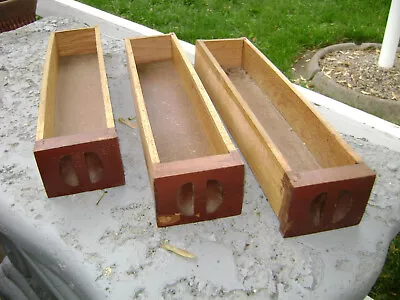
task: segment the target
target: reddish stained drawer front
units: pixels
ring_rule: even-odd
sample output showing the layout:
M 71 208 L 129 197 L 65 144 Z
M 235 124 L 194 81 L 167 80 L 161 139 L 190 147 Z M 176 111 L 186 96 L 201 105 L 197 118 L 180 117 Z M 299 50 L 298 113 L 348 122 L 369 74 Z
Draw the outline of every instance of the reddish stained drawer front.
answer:
M 150 182 L 155 200 L 157 224 L 161 227 L 201 221 L 237 215 L 241 213 L 243 199 L 244 165 L 237 150 L 232 143 L 199 79 L 192 66 L 184 55 L 174 34 L 125 40 L 132 90 Z
M 99 32 L 97 28 L 89 28 L 51 33 L 50 36 L 43 76 L 36 140 L 34 150 L 35 157 L 48 197 L 52 197 L 117 186 L 125 183 L 123 168 L 118 139 L 116 134 L 106 76 Z

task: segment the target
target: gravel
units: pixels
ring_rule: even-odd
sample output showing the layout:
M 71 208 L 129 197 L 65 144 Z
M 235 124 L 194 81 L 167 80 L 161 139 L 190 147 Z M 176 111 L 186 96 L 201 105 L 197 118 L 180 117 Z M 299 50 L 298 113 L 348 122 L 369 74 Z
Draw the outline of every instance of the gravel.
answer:
M 400 64 L 399 53 L 396 57 L 394 67 L 388 69 L 382 68 L 378 66 L 378 61 L 380 53 L 380 49 L 374 48 L 335 51 L 327 54 L 319 61 L 322 72 L 326 76 L 334 80 L 339 84 L 354 90 L 365 95 L 369 95 L 384 99 L 396 101 L 400 101 Z

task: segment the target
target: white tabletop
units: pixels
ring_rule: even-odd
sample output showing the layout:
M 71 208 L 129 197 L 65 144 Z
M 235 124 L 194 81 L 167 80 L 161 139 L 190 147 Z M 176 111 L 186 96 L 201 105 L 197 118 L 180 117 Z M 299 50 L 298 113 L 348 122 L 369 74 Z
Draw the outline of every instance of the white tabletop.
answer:
M 54 18 L 45 18 L 37 22 L 12 32 L 0 34 L 0 231 L 24 249 L 31 259 L 47 267 L 77 293 L 87 298 L 130 299 L 169 299 L 216 298 L 239 299 L 250 296 L 256 299 L 361 299 L 368 293 L 380 272 L 390 241 L 400 231 L 400 138 L 383 132 L 322 106 L 316 106 L 330 123 L 341 132 L 349 143 L 377 173 L 377 179 L 365 214 L 359 226 L 283 240 L 279 231 L 279 223 L 253 175 L 247 166 L 243 211 L 241 216 L 160 229 L 156 227 L 153 197 L 150 188 L 138 129 L 132 129 L 116 121 L 127 185 L 110 189 L 97 206 L 101 191 L 96 191 L 52 199 L 46 197 L 33 155 L 41 76 L 49 32 L 85 26 L 82 21 Z M 123 40 L 102 34 L 106 68 L 115 119 L 135 116 L 126 61 Z M 198 256 L 194 260 L 181 257 L 160 248 L 160 244 L 167 240 L 172 245 L 188 250 Z M 318 94 L 305 92 L 312 102 L 323 100 Z M 25 249 L 32 244 L 37 245 L 30 249 Z

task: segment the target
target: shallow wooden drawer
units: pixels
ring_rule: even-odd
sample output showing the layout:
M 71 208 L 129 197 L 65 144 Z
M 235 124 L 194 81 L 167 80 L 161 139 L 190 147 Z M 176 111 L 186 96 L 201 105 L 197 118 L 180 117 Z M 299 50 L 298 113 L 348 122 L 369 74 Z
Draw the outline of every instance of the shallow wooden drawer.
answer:
M 201 221 L 240 214 L 243 200 L 244 166 L 237 149 L 233 145 L 197 75 L 181 49 L 178 40 L 174 34 L 132 39 L 126 39 L 126 48 L 132 89 L 151 186 L 154 193 L 158 226 L 166 226 Z
M 121 185 L 125 183 L 123 168 L 117 135 L 115 129 L 99 32 L 97 28 L 89 28 L 51 33 L 48 46 L 45 65 L 43 74 L 36 140 L 34 150 L 36 160 L 48 197 L 52 197 L 105 188 Z
M 358 155 L 354 153 L 346 143 L 321 117 L 307 101 L 293 89 L 292 85 L 276 67 L 257 49 L 246 38 L 240 39 L 197 41 L 196 46 L 195 68 L 212 100 L 254 173 L 280 221 L 280 230 L 285 237 L 313 233 L 358 224 L 362 218 L 375 178 L 374 172 L 367 167 Z

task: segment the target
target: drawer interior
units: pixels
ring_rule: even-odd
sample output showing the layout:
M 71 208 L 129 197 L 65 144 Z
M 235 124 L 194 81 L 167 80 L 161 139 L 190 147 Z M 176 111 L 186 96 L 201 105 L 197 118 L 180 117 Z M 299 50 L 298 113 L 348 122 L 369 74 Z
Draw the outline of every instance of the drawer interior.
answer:
M 171 36 L 166 36 L 131 40 L 132 49 L 137 66 L 137 70 L 143 95 L 144 101 L 159 157 L 160 162 L 169 162 L 227 153 L 217 145 L 223 143 L 220 138 L 214 139 L 218 135 L 210 129 L 210 121 L 205 117 L 204 108 L 201 100 L 194 90 L 188 87 L 188 82 L 191 82 L 190 74 L 183 62 L 182 58 L 174 46 Z
M 138 65 L 138 72 L 147 111 L 159 156 L 161 162 L 166 162 L 206 156 L 214 154 L 211 146 L 206 136 L 201 127 L 200 121 L 196 117 L 195 109 L 192 105 L 171 59 L 163 61 L 143 64 Z
M 70 135 L 98 130 L 107 128 L 103 98 L 97 54 L 84 54 L 60 57 L 55 100 L 54 132 L 54 136 L 59 136 Z
M 60 136 L 64 136 L 95 131 L 103 129 L 107 129 L 107 124 L 99 61 L 96 44 L 96 34 L 94 28 L 55 33 L 50 61 L 47 88 L 45 127 L 44 138 Z
M 221 67 L 240 96 L 239 102 L 249 114 L 255 118 L 282 154 L 292 171 L 297 172 L 334 167 L 356 163 L 355 157 L 345 148 L 345 144 L 340 142 L 335 133 L 329 130 L 326 126 L 291 88 L 290 83 L 279 71 L 264 59 L 243 39 L 204 41 L 206 46 Z
M 271 138 L 276 146 L 284 156 L 292 170 L 299 171 L 311 170 L 320 168 L 319 164 L 313 155 L 297 134 L 286 120 L 280 113 L 273 104 L 268 95 L 263 92 L 254 80 L 242 67 L 237 68 L 228 68 L 224 70 L 244 100 L 248 105 L 255 115 L 257 119 Z

